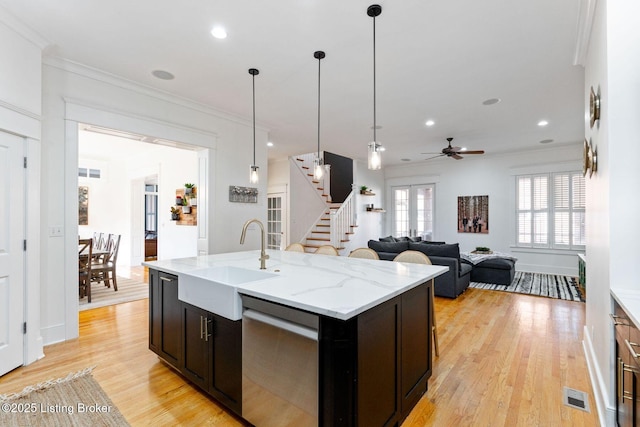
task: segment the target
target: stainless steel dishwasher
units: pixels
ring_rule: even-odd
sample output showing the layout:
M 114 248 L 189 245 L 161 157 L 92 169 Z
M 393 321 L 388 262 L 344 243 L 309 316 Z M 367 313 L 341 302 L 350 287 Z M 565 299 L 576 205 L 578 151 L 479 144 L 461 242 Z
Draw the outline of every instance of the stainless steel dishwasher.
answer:
M 317 315 L 274 304 L 243 295 L 242 342 L 242 417 L 258 427 L 281 426 L 318 426 L 318 328 L 319 320 Z

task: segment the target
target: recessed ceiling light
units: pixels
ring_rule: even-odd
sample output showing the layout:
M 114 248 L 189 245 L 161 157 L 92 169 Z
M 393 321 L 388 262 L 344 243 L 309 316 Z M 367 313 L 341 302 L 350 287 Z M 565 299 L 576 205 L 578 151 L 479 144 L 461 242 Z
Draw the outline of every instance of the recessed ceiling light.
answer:
M 211 33 L 214 38 L 220 39 L 224 39 L 227 37 L 227 33 L 225 29 L 224 28 L 219 26 L 216 26 L 212 28 Z
M 175 78 L 175 76 L 171 73 L 167 71 L 163 70 L 154 70 L 153 72 L 152 70 L 152 75 L 159 79 L 166 80 L 171 80 Z
M 274 146 L 273 142 L 267 142 L 267 146 L 269 147 L 273 147 Z
M 538 126 L 543 127 L 548 125 L 549 123 L 549 122 L 545 120 L 542 120 L 538 122 Z
M 553 139 L 545 139 L 540 141 L 539 142 L 539 143 L 544 144 L 550 143 L 554 141 Z
M 483 105 L 487 106 L 496 104 L 502 101 L 501 100 L 500 98 L 490 98 L 492 99 L 488 99 L 482 102 Z
M 436 123 L 432 120 L 427 120 L 425 124 L 426 126 L 430 127 L 434 125 Z
M 401 158 L 403 159 L 399 159 L 404 162 L 408 162 L 412 160 L 408 158 Z

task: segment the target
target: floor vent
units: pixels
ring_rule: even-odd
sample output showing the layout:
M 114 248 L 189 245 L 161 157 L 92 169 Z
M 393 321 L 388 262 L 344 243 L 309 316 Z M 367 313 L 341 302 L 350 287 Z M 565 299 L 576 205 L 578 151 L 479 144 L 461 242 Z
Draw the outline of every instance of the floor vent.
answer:
M 587 393 L 577 390 L 566 387 L 563 387 L 563 403 L 568 406 L 587 412 L 590 412 Z

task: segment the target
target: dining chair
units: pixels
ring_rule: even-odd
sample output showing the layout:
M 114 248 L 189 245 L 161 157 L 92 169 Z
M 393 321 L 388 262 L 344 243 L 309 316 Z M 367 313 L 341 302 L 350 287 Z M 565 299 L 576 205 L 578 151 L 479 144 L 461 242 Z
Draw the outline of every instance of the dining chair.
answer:
M 315 254 L 330 255 L 335 256 L 339 256 L 339 254 L 337 250 L 334 246 L 330 245 L 322 245 L 313 253 Z
M 105 286 L 110 287 L 113 282 L 114 291 L 117 291 L 116 265 L 120 240 L 121 236 L 119 235 L 110 234 L 109 237 L 108 247 L 109 251 L 105 258 L 98 263 L 94 263 L 91 268 L 92 269 L 91 282 L 103 282 Z
M 104 233 L 100 232 L 94 232 L 93 237 L 93 243 L 94 249 L 102 250 L 104 243 Z
M 348 257 L 355 258 L 370 259 L 375 260 L 379 260 L 379 256 L 378 256 L 377 252 L 370 248 L 358 248 L 352 251 L 351 251 Z
M 86 294 L 88 303 L 91 303 L 91 286 L 93 239 L 79 239 L 78 244 L 78 273 L 79 297 L 83 299 Z
M 428 256 L 421 252 L 410 250 L 406 250 L 397 255 L 393 260 L 395 262 L 401 262 L 423 264 L 432 265 L 431 261 Z M 435 356 L 439 357 L 439 351 L 437 327 L 434 305 L 434 283 L 432 283 L 430 297 L 430 309 L 432 317 L 432 331 L 434 339 Z
M 292 243 L 285 248 L 285 251 L 299 252 L 304 253 L 305 251 L 304 246 L 300 243 Z

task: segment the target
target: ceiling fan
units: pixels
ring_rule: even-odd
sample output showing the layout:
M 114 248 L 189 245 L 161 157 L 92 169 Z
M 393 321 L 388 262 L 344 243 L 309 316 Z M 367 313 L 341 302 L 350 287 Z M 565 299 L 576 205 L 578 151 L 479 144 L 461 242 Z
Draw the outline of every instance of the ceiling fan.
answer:
M 452 137 L 445 138 L 448 142 L 448 146 L 442 149 L 441 153 L 420 153 L 423 154 L 438 154 L 434 156 L 428 158 L 424 160 L 432 159 L 438 157 L 444 156 L 451 157 L 457 160 L 464 159 L 460 154 L 484 154 L 484 150 L 464 150 L 460 147 L 452 147 L 451 145 Z

